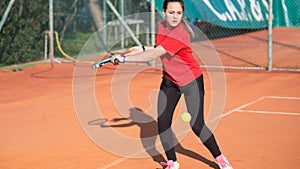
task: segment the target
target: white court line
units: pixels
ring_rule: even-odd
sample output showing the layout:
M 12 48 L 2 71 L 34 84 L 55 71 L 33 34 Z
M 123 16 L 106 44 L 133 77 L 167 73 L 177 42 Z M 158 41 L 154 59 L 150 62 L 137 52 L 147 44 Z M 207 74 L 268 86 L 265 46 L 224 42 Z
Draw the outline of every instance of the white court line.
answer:
M 127 157 L 121 157 L 110 163 L 104 166 L 96 168 L 99 169 L 107 169 L 120 163 L 127 160 L 128 159 L 132 158 L 140 154 L 145 152 L 147 150 L 142 150 L 138 152 Z
M 221 115 L 220 118 L 227 116 L 239 110 L 241 110 L 241 109 L 256 103 L 266 98 L 265 96 L 263 97 L 262 97 L 258 99 L 251 102 L 245 104 L 229 111 Z
M 260 101 L 266 98 L 267 97 L 260 97 L 262 98 L 258 98 L 258 99 L 245 104 L 238 107 L 227 112 L 226 112 L 219 116 L 206 122 L 208 124 L 213 122 L 219 119 L 227 116 L 235 112 L 236 112 L 241 109 L 253 104 L 255 104 L 255 103 Z
M 251 110 L 242 110 L 242 108 L 244 108 L 248 106 L 264 99 L 277 99 L 294 100 L 300 100 L 300 98 L 298 97 L 290 97 L 274 96 L 266 96 L 259 98 L 259 99 L 244 105 L 239 107 L 240 108 L 237 108 L 231 111 L 240 112 L 245 112 L 261 114 L 269 114 L 286 115 L 300 115 L 300 113 L 290 112 L 277 112 L 267 111 Z M 226 115 L 225 113 L 224 115 Z
M 266 98 L 277 99 L 281 99 L 294 100 L 300 100 L 300 97 L 288 97 L 274 96 L 266 96 Z
M 245 110 L 241 110 L 246 107 L 256 103 L 265 99 L 279 99 L 296 100 L 300 100 L 300 98 L 298 97 L 290 97 L 274 96 L 265 96 L 258 98 L 258 99 L 245 104 L 240 106 L 225 113 L 211 120 L 207 121 L 207 123 L 210 123 L 215 121 L 219 119 L 227 116 L 235 112 L 243 111 Z M 277 112 L 277 114 L 292 115 L 299 115 L 299 113 L 287 112 Z M 259 112 L 263 114 L 267 114 L 267 112 L 261 111 L 259 111 L 251 110 L 247 112 L 253 111 L 251 112 L 255 113 L 259 113 Z M 269 113 L 270 115 L 270 112 Z
M 288 112 L 278 112 L 264 111 L 250 110 L 238 110 L 235 112 L 243 112 L 244 114 L 244 112 L 248 113 L 246 112 L 253 113 L 262 114 L 266 114 L 281 115 L 292 115 L 299 116 L 300 114 L 300 113 Z
M 118 164 L 128 159 L 129 158 L 122 157 L 104 166 L 97 168 L 100 169 L 106 169 Z

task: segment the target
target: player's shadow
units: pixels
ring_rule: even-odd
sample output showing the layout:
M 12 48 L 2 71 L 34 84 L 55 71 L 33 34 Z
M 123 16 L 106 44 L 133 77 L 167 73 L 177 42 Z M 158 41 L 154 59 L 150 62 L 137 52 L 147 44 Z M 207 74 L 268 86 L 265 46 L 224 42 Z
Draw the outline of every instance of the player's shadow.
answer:
M 105 121 L 99 124 L 101 128 L 110 127 L 128 127 L 136 125 L 141 128 L 140 129 L 140 136 L 142 144 L 146 152 L 151 156 L 154 161 L 159 163 L 160 162 L 166 161 L 162 154 L 161 155 L 155 147 L 155 142 L 158 137 L 157 122 L 153 118 L 142 111 L 141 109 L 137 108 L 131 108 L 129 109 L 130 113 L 129 117 L 123 118 L 115 118 L 109 121 L 112 122 L 116 122 L 120 123 L 120 121 L 126 121 L 126 123 L 118 124 L 109 124 Z M 175 147 L 176 151 L 176 152 L 185 155 L 189 157 L 200 161 L 215 169 L 219 169 L 217 165 L 215 163 L 196 153 L 183 147 L 177 140 L 174 141 L 178 143 Z

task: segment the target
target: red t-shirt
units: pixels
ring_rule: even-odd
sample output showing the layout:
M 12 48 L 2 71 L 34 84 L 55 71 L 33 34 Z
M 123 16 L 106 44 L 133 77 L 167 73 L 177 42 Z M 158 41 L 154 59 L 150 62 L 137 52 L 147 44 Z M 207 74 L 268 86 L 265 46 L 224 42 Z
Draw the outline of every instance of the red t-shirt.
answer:
M 159 23 L 156 38 L 156 46 L 162 46 L 168 53 L 160 57 L 162 62 L 163 68 L 163 75 L 179 86 L 184 86 L 199 77 L 203 73 L 199 65 L 193 56 L 191 47 L 190 38 L 190 34 L 181 22 L 178 26 L 171 30 L 166 27 L 166 21 Z

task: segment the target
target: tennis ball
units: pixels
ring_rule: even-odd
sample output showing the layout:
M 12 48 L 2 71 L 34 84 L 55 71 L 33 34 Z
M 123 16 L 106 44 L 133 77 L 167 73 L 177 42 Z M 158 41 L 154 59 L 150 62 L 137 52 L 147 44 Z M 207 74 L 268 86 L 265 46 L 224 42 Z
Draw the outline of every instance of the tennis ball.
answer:
M 190 114 L 191 113 L 185 112 L 183 114 L 182 112 L 181 118 L 184 122 L 188 122 L 191 121 L 191 117 L 192 118 Z

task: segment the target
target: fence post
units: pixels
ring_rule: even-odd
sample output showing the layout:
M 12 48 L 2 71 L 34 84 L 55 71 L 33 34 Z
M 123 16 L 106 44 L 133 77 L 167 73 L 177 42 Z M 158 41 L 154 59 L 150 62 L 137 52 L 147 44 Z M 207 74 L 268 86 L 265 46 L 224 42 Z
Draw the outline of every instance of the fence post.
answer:
M 44 53 L 44 60 L 47 60 L 48 52 L 48 48 L 47 50 L 48 46 L 48 33 L 50 32 L 44 32 L 45 34 L 45 40 Z
M 49 42 L 50 44 L 49 51 L 51 63 L 54 61 L 54 44 L 53 40 L 54 42 L 53 33 L 53 0 L 49 0 L 49 32 L 50 30 L 49 35 Z
M 273 0 L 269 0 L 269 9 L 268 30 L 268 66 L 267 70 L 272 71 L 272 61 L 273 63 L 272 58 L 273 60 L 272 55 L 272 36 L 273 20 Z
M 151 32 L 150 30 L 151 34 L 150 32 L 151 36 L 151 45 L 154 46 L 155 44 L 155 36 L 156 32 L 155 34 L 156 23 L 155 25 L 156 21 L 155 6 L 155 0 L 151 0 Z M 153 66 L 155 66 L 155 61 L 150 61 L 150 65 Z
M 134 41 L 138 46 L 142 46 L 141 42 L 138 39 L 134 34 L 128 25 L 121 16 L 120 13 L 119 13 L 111 2 L 110 0 L 105 0 L 106 2 L 106 3 L 117 17 L 120 22 L 129 33 L 132 38 Z

